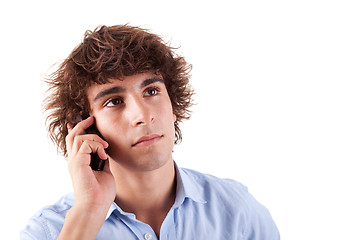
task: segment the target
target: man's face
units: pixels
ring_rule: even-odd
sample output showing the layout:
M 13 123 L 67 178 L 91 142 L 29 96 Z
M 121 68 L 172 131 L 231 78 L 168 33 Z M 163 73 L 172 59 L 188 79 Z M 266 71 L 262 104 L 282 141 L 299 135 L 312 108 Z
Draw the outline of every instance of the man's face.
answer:
M 173 113 L 171 102 L 166 89 L 165 85 L 161 76 L 149 73 L 145 73 L 126 77 L 121 80 L 113 80 L 108 83 L 101 85 L 93 85 L 87 90 L 87 94 L 90 105 L 91 113 L 95 118 L 97 127 L 104 138 L 109 144 L 107 152 L 112 160 L 127 168 L 138 171 L 149 171 L 154 170 L 162 166 L 169 161 L 172 161 L 172 152 L 174 144 L 175 134 L 174 124 L 176 117 Z

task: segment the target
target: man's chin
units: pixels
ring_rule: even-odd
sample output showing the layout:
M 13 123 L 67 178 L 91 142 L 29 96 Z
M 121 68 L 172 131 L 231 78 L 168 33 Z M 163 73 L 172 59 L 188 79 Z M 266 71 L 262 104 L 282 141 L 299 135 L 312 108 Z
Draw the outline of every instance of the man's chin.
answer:
M 123 168 L 127 169 L 131 171 L 142 172 L 147 172 L 154 171 L 161 168 L 165 165 L 172 161 L 172 157 L 163 158 L 159 158 L 158 154 L 157 157 L 149 157 L 151 156 L 144 157 L 144 156 L 137 158 L 133 158 L 125 160 L 124 159 L 124 158 L 115 159 L 111 158 L 111 161 L 116 164 L 118 164 Z

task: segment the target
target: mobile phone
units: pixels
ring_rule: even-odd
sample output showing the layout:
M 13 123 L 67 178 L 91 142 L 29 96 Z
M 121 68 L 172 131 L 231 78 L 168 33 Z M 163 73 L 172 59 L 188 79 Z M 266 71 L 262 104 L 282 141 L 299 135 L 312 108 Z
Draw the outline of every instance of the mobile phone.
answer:
M 91 154 L 91 159 L 90 166 L 93 170 L 97 171 L 101 171 L 104 169 L 105 163 L 106 161 L 100 158 L 96 152 L 92 153 Z M 89 127 L 85 130 L 85 134 L 96 134 L 102 138 L 103 138 L 100 133 L 96 127 L 95 123 Z

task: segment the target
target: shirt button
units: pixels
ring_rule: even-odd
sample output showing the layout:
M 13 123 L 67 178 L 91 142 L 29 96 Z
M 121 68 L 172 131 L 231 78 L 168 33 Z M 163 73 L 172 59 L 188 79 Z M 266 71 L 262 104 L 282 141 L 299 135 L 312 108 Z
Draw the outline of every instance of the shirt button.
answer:
M 144 235 L 144 238 L 147 240 L 153 239 L 152 238 L 151 234 L 147 233 Z

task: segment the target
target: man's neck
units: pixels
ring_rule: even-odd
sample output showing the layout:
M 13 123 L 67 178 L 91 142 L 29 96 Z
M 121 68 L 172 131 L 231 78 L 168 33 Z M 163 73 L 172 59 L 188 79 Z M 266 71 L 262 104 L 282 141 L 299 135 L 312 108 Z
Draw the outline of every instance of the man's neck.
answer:
M 112 164 L 115 166 L 111 166 L 111 170 L 115 178 L 116 184 L 116 197 L 115 202 L 123 211 L 136 214 L 137 219 L 149 224 L 158 235 L 162 222 L 171 208 L 175 200 L 176 190 L 176 182 L 174 162 L 171 160 L 158 169 L 152 171 L 140 172 L 122 168 L 119 164 Z

